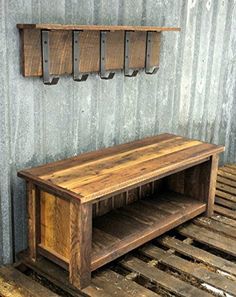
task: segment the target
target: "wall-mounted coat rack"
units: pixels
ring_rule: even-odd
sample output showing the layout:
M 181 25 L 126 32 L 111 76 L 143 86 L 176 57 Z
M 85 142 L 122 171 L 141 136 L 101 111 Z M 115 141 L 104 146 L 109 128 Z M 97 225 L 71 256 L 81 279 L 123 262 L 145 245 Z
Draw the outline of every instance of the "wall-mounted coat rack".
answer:
M 60 75 L 67 74 L 72 74 L 75 81 L 85 81 L 90 73 L 99 73 L 102 79 L 110 79 L 114 77 L 115 71 L 124 69 L 125 76 L 132 77 L 136 76 L 140 69 L 145 69 L 146 74 L 152 74 L 156 73 L 159 67 L 160 41 L 162 31 L 180 31 L 181 28 L 137 26 L 111 26 L 89 25 L 70 25 L 48 24 L 18 24 L 17 26 L 20 30 L 22 49 L 22 72 L 25 77 L 38 77 L 43 76 L 44 84 L 53 85 L 57 84 Z

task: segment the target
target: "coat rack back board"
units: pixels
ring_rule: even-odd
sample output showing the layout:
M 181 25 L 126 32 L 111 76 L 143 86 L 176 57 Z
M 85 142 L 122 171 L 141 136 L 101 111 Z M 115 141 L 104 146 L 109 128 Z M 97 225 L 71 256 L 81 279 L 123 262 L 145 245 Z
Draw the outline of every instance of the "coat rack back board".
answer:
M 21 38 L 22 74 L 26 77 L 38 77 L 43 76 L 45 84 L 56 84 L 60 75 L 64 75 L 73 74 L 74 80 L 86 80 L 89 73 L 100 73 L 101 78 L 109 79 L 113 77 L 115 71 L 124 70 L 126 76 L 135 76 L 140 69 L 145 69 L 148 74 L 156 73 L 159 67 L 159 62 L 161 35 L 161 31 L 180 31 L 181 28 L 132 26 L 97 26 L 46 24 L 18 24 Z M 58 77 L 56 82 L 52 83 L 52 77 Z

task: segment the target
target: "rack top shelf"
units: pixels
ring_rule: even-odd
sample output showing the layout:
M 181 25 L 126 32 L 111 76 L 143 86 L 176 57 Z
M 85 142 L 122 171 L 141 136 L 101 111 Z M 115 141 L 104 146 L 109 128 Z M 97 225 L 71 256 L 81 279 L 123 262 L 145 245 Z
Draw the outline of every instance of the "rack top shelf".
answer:
M 147 138 L 140 140 L 84 154 L 64 160 L 47 164 L 34 168 L 25 170 L 18 172 L 18 176 L 32 181 L 46 189 L 67 197 L 78 199 L 83 203 L 90 201 L 94 201 L 100 198 L 118 193 L 138 185 L 170 174 L 204 161 L 209 157 L 224 151 L 224 147 L 193 140 L 170 134 L 160 134 L 162 135 Z
M 135 26 L 105 25 L 74 25 L 54 24 L 17 24 L 17 28 L 22 29 L 28 29 L 49 30 L 81 30 L 102 31 L 155 31 L 159 32 L 164 31 L 180 31 L 180 28 L 176 27 L 166 27 L 144 26 Z

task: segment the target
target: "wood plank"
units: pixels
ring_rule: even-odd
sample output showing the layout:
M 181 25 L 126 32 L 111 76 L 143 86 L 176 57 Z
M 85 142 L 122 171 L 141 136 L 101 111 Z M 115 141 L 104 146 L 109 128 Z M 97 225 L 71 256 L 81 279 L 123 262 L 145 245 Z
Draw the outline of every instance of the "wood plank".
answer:
M 158 241 L 163 245 L 178 252 L 193 259 L 201 262 L 214 268 L 236 276 L 236 264 L 221 257 L 217 256 L 197 247 L 193 246 L 175 238 L 167 236 L 164 237 L 159 239 Z
M 216 189 L 216 195 L 220 197 L 228 200 L 234 202 L 236 202 L 236 196 L 233 195 L 225 192 L 223 191 L 219 191 L 221 190 Z
M 236 220 L 236 212 L 233 210 L 227 209 L 223 207 L 216 205 L 214 207 L 215 212 L 226 216 L 232 219 Z
M 152 291 L 140 285 L 133 281 L 128 279 L 121 275 L 109 269 L 105 269 L 107 270 L 102 271 L 96 275 L 95 276 L 92 281 L 93 284 L 98 287 L 104 290 L 110 296 L 125 297 L 125 296 L 129 297 L 133 296 L 148 297 L 154 296 L 152 297 L 158 297 L 159 295 Z
M 156 143 L 170 140 L 171 141 L 177 138 L 177 136 L 172 134 L 164 133 L 164 134 L 148 137 L 138 140 L 133 141 L 126 143 L 117 145 L 102 149 L 84 153 L 77 156 L 70 157 L 70 158 L 49 163 L 41 165 L 36 167 L 23 170 L 17 173 L 20 175 L 25 173 L 29 173 L 35 176 L 40 176 L 51 175 L 59 171 L 63 170 L 95 161 L 102 159 L 111 157 L 117 154 L 121 154 L 128 151 L 138 150 L 139 149 Z
M 29 257 L 34 261 L 36 261 L 37 257 L 37 244 L 39 243 L 40 229 L 40 217 L 39 194 L 38 190 L 32 182 L 28 182 L 27 185 L 27 192 L 28 200 L 27 198 L 28 208 L 28 249 Z
M 34 271 L 39 275 L 45 278 L 49 281 L 56 286 L 60 288 L 64 291 L 68 293 L 72 296 L 76 297 L 80 296 L 84 296 L 88 297 L 88 295 L 83 293 L 82 291 L 74 287 L 69 281 L 69 276 L 68 272 L 52 262 L 44 258 L 42 258 L 38 261 L 34 262 L 25 257 L 24 253 L 23 252 L 20 256 L 21 262 L 17 265 L 18 269 L 22 269 L 21 267 L 23 264 L 23 269 L 28 268 L 32 269 Z
M 230 167 L 227 165 L 223 166 L 225 167 L 221 167 L 221 170 L 225 172 L 233 175 L 234 177 L 236 174 L 235 169 L 231 167 Z
M 187 140 L 180 138 L 169 139 L 143 147 L 137 149 L 126 151 L 125 152 L 103 158 L 82 164 L 78 164 L 77 166 L 67 168 L 53 173 L 53 175 L 48 175 L 40 176 L 41 179 L 47 180 L 49 179 L 53 182 L 61 186 L 66 186 L 68 181 L 70 184 L 71 182 L 87 180 L 89 178 L 94 178 L 94 169 L 97 169 L 96 173 L 98 174 L 109 172 L 117 169 L 130 167 L 131 165 L 136 164 L 162 156 L 172 152 L 179 151 L 182 149 L 200 144 L 199 141 L 190 142 Z
M 200 163 L 206 161 L 206 159 L 201 159 L 202 155 L 207 158 L 209 151 L 205 149 L 200 145 L 195 147 L 195 149 L 191 151 L 187 149 L 154 159 L 144 162 L 140 164 L 134 165 L 128 170 L 121 169 L 117 170 L 113 170 L 113 172 L 100 175 L 86 183 L 81 184 L 80 181 L 77 185 L 73 185 L 71 191 L 84 195 L 80 199 L 82 203 L 96 200 L 100 198 L 120 191 L 137 185 L 157 179 L 184 169 L 193 166 L 196 162 Z M 162 166 L 164 162 L 165 167 Z
M 150 265 L 139 259 L 134 257 L 131 257 L 121 263 L 125 268 L 138 274 L 157 285 L 172 293 L 176 296 L 199 296 L 203 297 L 208 296 L 212 295 L 208 293 L 195 287 L 190 284 L 179 279 L 155 267 Z
M 217 177 L 217 182 L 222 183 L 220 184 L 224 184 L 230 186 L 234 188 L 236 188 L 236 181 L 234 181 L 228 178 L 220 176 L 219 174 Z
M 70 247 L 69 270 L 69 277 L 72 284 L 76 287 L 81 289 L 89 285 L 91 281 L 91 272 L 90 268 L 91 262 L 92 235 L 92 204 L 80 204 L 74 201 L 70 201 Z
M 206 228 L 215 232 L 218 232 L 230 237 L 235 238 L 235 245 L 236 243 L 236 235 L 235 228 L 228 226 L 216 221 L 209 218 L 201 217 L 199 218 L 194 219 L 194 223 L 200 226 L 202 226 Z
M 33 29 L 44 30 L 42 29 L 49 30 L 90 30 L 95 31 L 93 30 L 116 31 L 125 31 L 123 30 L 132 31 L 158 31 L 156 32 L 165 31 L 180 31 L 180 28 L 176 27 L 167 27 L 147 26 L 129 26 L 109 25 L 73 25 L 67 24 L 69 25 L 59 24 L 17 24 L 17 28 L 22 29 Z
M 228 179 L 234 181 L 236 181 L 236 173 L 235 175 L 229 172 L 225 171 L 225 167 L 222 167 L 218 169 L 218 177 L 220 176 Z
M 213 215 L 214 209 L 214 203 L 216 184 L 217 173 L 218 167 L 219 155 L 216 155 L 216 154 L 212 156 L 210 160 L 209 166 L 206 167 L 206 172 L 207 173 L 203 174 L 202 181 L 200 184 L 205 183 L 207 183 L 207 186 L 203 187 L 205 188 L 203 193 L 205 198 L 207 202 L 207 206 L 206 215 L 209 217 Z
M 193 141 L 180 137 L 165 137 L 161 141 L 144 146 L 140 146 L 138 150 L 118 152 L 98 159 L 93 157 L 89 164 L 82 157 L 82 164 L 80 161 L 72 163 L 73 167 L 63 167 L 62 170 L 53 171 L 49 170 L 51 173 L 39 177 L 33 176 L 31 170 L 20 172 L 19 175 L 39 181 L 40 179 L 45 184 L 50 182 L 50 186 L 58 187 L 73 194 L 79 198 L 83 203 L 100 199 L 106 197 L 112 193 L 117 194 L 122 190 L 127 190 L 132 187 L 164 176 L 168 174 L 173 173 L 192 166 L 197 163 L 203 162 L 213 154 L 221 152 L 223 148 L 197 141 Z
M 228 194 L 236 195 L 236 188 L 233 187 L 222 183 L 221 184 L 218 180 L 217 185 L 217 189 L 218 189 L 225 192 L 230 193 Z
M 216 214 L 211 217 L 211 218 L 220 222 L 231 226 L 236 227 L 236 220 L 231 219 L 221 215 L 217 214 Z
M 156 214 L 156 221 L 150 226 L 150 222 L 142 223 L 137 219 L 138 213 L 133 219 L 131 214 L 129 218 L 120 214 L 111 212 L 103 217 L 97 218 L 93 221 L 93 226 L 114 237 L 119 239 L 120 241 L 104 248 L 92 258 L 92 271 L 103 265 L 113 260 L 129 251 L 158 236 L 178 225 L 192 218 L 206 210 L 206 205 L 199 201 L 193 201 L 189 198 L 189 205 L 184 197 L 185 203 L 185 209 L 179 207 L 179 212 L 172 214 L 168 214 L 164 217 L 160 214 L 160 210 Z M 167 206 L 169 202 L 164 200 L 159 203 Z M 144 214 L 145 208 L 140 209 Z M 153 204 L 150 203 L 150 208 L 153 208 Z M 181 195 L 178 196 L 181 202 Z M 145 200 L 146 203 L 149 200 Z M 176 193 L 172 195 L 177 195 Z M 132 207 L 131 203 L 130 207 Z
M 221 275 L 211 271 L 201 265 L 191 262 L 169 253 L 151 244 L 141 249 L 143 250 L 141 251 L 147 256 L 158 261 L 163 264 L 189 276 L 189 277 L 193 277 L 197 279 L 201 282 L 206 283 L 226 292 L 230 294 L 235 295 L 236 293 L 236 289 L 235 282 Z
M 211 231 L 203 227 L 200 227 L 193 224 L 188 224 L 190 225 L 178 227 L 178 231 L 183 235 L 189 237 L 197 241 L 205 244 L 209 246 L 224 252 L 230 255 L 235 256 L 236 256 L 236 249 L 235 240 L 218 233 Z
M 236 202 L 232 202 L 228 200 L 220 198 L 221 197 L 215 197 L 215 203 L 225 207 L 228 208 L 233 209 L 231 210 L 236 210 Z
M 59 297 L 59 296 L 32 279 L 28 277 L 16 269 L 12 267 L 8 266 L 9 267 L 1 267 L 0 270 L 0 296 L 11 297 L 19 297 L 23 296 L 28 297 L 38 297 L 42 296 L 55 297 Z

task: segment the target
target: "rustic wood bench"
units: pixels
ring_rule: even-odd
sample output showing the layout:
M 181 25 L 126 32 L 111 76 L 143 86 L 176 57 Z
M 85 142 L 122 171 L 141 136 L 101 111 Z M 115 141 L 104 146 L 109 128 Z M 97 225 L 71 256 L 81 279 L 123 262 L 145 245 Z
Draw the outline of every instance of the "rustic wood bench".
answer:
M 224 147 L 193 140 L 170 134 L 164 134 L 157 136 L 151 137 L 74 157 L 34 168 L 21 171 L 17 175 L 27 180 L 29 239 L 29 259 L 36 261 L 39 256 L 46 257 L 69 271 L 70 281 L 76 287 L 83 288 L 89 285 L 92 271 L 178 225 L 204 212 L 209 216 L 213 214 L 214 195 L 219 153 L 224 152 Z

